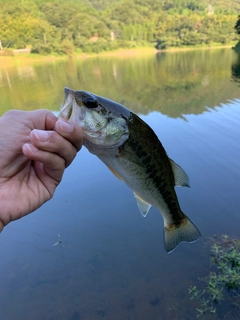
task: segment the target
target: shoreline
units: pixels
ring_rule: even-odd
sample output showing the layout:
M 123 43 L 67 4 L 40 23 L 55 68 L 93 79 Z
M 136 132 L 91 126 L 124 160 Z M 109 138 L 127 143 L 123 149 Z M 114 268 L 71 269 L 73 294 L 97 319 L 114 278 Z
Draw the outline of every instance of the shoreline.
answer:
M 231 44 L 227 45 L 211 46 L 194 47 L 182 47 L 176 48 L 178 47 L 172 47 L 168 49 L 164 50 L 156 50 L 159 52 L 171 52 L 186 51 L 203 50 L 221 49 L 228 48 L 233 48 L 234 44 Z
M 176 52 L 186 51 L 203 50 L 208 50 L 229 48 L 233 48 L 233 43 L 228 45 L 216 46 L 190 47 L 178 47 L 180 48 L 173 47 L 162 50 L 159 50 L 153 47 L 143 47 L 127 49 L 120 49 L 113 51 L 104 52 L 98 53 L 76 53 L 71 57 L 65 55 L 61 56 L 49 55 L 40 55 L 20 53 L 12 56 L 0 56 L 0 63 L 4 61 L 4 66 L 15 63 L 15 64 L 27 62 L 48 62 L 52 61 L 65 60 L 70 58 L 75 59 L 84 59 L 93 58 L 100 57 L 98 58 L 105 57 L 118 57 L 125 58 L 142 55 L 157 54 L 155 53 L 167 52 L 171 53 Z

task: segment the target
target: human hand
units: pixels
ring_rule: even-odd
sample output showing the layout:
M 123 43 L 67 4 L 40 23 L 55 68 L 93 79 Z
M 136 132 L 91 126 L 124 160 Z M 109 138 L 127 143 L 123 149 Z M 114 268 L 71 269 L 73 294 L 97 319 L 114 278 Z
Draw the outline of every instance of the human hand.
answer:
M 29 111 L 31 112 L 14 110 L 6 113 L 0 118 L 0 231 L 10 222 L 20 218 L 35 210 L 52 197 L 56 188 L 61 180 L 65 169 L 73 160 L 77 153 L 82 148 L 82 130 L 77 124 L 60 120 L 49 111 L 45 110 Z

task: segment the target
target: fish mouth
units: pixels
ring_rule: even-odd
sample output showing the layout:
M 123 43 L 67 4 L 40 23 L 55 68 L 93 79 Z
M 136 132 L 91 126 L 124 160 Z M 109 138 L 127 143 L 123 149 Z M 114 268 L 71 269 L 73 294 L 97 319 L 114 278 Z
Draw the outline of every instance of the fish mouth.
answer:
M 59 118 L 65 120 L 71 120 L 77 122 L 78 120 L 82 120 L 84 116 L 83 114 L 84 112 L 80 105 L 76 103 L 75 97 L 74 95 L 74 91 L 68 88 L 65 88 L 64 90 L 65 94 L 65 98 L 63 103 L 60 109 Z
M 64 96 L 66 97 L 65 98 L 63 103 L 60 109 L 60 112 L 59 117 L 64 118 L 62 119 L 69 120 L 71 118 L 73 110 L 73 96 L 69 94 Z

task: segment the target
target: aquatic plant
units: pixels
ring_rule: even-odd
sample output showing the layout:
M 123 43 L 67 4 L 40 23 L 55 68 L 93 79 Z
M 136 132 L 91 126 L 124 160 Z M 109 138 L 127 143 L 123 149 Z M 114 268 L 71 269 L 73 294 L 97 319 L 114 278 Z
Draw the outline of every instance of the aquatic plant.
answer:
M 207 313 L 215 314 L 222 305 L 221 303 L 223 300 L 227 301 L 229 296 L 231 296 L 231 305 L 240 308 L 240 295 L 237 293 L 240 286 L 240 239 L 232 238 L 227 235 L 222 235 L 220 239 L 216 236 L 208 240 L 212 243 L 211 248 L 211 265 L 213 269 L 205 279 L 200 279 L 207 285 L 202 289 L 198 289 L 197 286 L 190 286 L 188 290 L 191 295 L 191 300 L 194 299 L 198 301 L 199 305 L 196 309 L 198 313 L 197 318 Z M 233 312 L 231 309 L 229 313 Z

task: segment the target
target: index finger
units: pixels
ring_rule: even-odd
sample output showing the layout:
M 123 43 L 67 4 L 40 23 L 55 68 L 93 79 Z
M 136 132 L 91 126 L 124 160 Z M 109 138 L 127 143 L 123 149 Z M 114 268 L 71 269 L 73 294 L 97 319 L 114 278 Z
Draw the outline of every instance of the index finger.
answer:
M 61 119 L 59 119 L 55 124 L 55 131 L 74 145 L 77 150 L 77 152 L 81 149 L 83 142 L 83 133 L 82 129 L 79 125 L 74 122 L 69 121 L 65 121 Z

